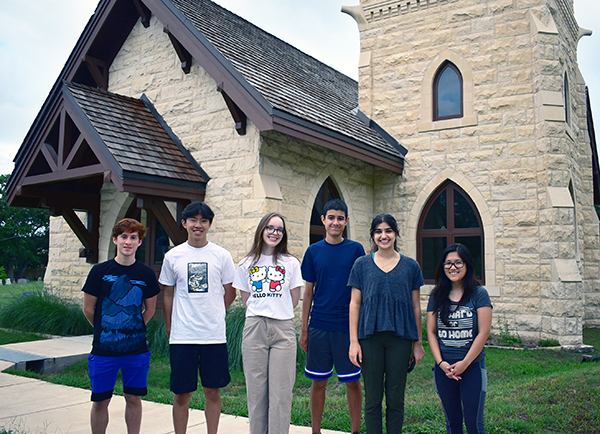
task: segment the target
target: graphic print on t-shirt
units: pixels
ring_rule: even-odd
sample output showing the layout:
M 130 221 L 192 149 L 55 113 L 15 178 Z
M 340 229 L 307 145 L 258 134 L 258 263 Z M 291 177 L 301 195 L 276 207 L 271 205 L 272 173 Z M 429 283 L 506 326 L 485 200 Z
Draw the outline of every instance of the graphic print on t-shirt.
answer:
M 263 282 L 266 277 L 267 273 L 267 267 L 265 266 L 256 267 L 249 269 L 249 273 L 250 283 L 252 288 L 252 292 L 262 292 L 263 288 Z
M 188 263 L 188 293 L 208 293 L 208 263 L 204 262 L 200 262 L 198 263 Z
M 146 282 L 136 280 L 131 282 L 127 276 L 104 275 L 103 280 L 109 282 L 113 282 L 109 296 L 102 301 L 101 333 L 99 345 L 101 349 L 117 352 L 127 352 L 145 345 L 145 329 L 141 311 L 143 292 L 140 286 L 145 286 Z
M 471 308 L 464 306 L 457 306 L 454 311 L 450 313 L 448 318 L 449 326 L 445 325 L 438 317 L 437 326 L 438 324 L 438 338 L 447 347 L 461 348 L 466 346 L 474 340 L 473 332 L 474 318 L 473 311 Z
M 252 297 L 281 297 L 282 286 L 285 281 L 285 267 L 281 266 L 257 266 L 248 270 L 252 293 Z M 268 291 L 263 291 L 264 288 L 268 288 Z

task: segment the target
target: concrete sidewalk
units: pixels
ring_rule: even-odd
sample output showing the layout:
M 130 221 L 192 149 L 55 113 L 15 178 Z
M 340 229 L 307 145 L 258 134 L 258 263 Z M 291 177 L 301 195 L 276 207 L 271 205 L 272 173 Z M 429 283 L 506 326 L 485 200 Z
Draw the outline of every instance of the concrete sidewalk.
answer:
M 90 433 L 89 419 L 91 406 L 89 390 L 63 386 L 1 372 L 0 377 L 0 428 L 10 429 L 29 434 L 85 434 Z M 91 346 L 91 336 L 71 338 L 61 338 L 0 346 L 0 371 L 8 369 L 20 363 L 15 358 L 42 360 L 50 360 L 49 365 L 59 366 L 66 360 L 86 358 Z M 146 434 L 162 434 L 173 433 L 171 412 L 173 406 L 144 401 L 141 433 Z M 122 434 L 127 432 L 124 419 L 125 399 L 120 396 L 114 396 L 109 407 L 110 417 L 107 434 Z M 219 434 L 236 434 L 248 432 L 248 418 L 226 415 L 222 415 L 219 426 Z M 188 434 L 206 433 L 204 414 L 202 410 L 191 410 L 188 427 Z M 311 428 L 305 427 L 290 426 L 290 434 L 311 434 Z M 323 434 L 335 434 L 337 432 L 324 430 Z

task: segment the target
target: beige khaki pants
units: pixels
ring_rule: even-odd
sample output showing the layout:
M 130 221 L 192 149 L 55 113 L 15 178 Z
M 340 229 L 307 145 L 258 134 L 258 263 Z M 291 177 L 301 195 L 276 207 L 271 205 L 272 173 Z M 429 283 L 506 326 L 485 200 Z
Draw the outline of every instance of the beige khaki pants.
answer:
M 292 398 L 292 391 L 295 380 L 296 362 L 296 337 L 293 319 L 285 320 L 278 320 L 266 317 L 254 316 L 247 317 L 243 333 L 242 348 L 243 361 L 247 392 L 247 401 L 249 416 L 250 434 L 288 434 L 290 425 Z

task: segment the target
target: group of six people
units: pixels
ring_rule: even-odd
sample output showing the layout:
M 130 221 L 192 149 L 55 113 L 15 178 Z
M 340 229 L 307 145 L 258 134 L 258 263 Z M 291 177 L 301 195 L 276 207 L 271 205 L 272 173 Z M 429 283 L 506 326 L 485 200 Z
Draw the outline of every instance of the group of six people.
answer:
M 251 249 L 235 268 L 231 253 L 206 238 L 215 216 L 209 206 L 200 202 L 189 204 L 182 213 L 181 224 L 188 234 L 187 241 L 166 252 L 158 281 L 163 287 L 165 330 L 169 339 L 174 433 L 183 434 L 187 431 L 190 399 L 197 389 L 199 374 L 204 396 L 207 434 L 216 434 L 221 412 L 220 389 L 230 384 L 224 314 L 239 290 L 246 315 L 242 344 L 250 434 L 276 434 L 289 432 L 296 367 L 296 336 L 294 313 L 303 283 L 302 320 L 298 343 L 307 353 L 305 376 L 312 380 L 310 402 L 312 433 L 320 433 L 328 379 L 336 372 L 339 382 L 345 383 L 352 433 L 360 432 L 363 397 L 360 379 L 362 375 L 365 392 L 365 425 L 368 434 L 383 432 L 382 402 L 385 393 L 387 434 L 402 432 L 407 373 L 426 356 L 422 343 L 420 288 L 425 283 L 417 261 L 398 253 L 399 228 L 393 215 L 380 213 L 371 223 L 370 238 L 373 253 L 366 255 L 362 245 L 343 236 L 349 220 L 347 205 L 337 198 L 325 204 L 321 217 L 326 237 L 308 248 L 301 263 L 288 250 L 288 233 L 283 215 L 272 212 L 263 217 L 256 228 Z M 141 432 L 141 397 L 146 394 L 150 356 L 145 337 L 145 325 L 154 314 L 159 288 L 153 270 L 134 259 L 146 229 L 134 219 L 123 219 L 113 229 L 112 239 L 116 247 L 116 258 L 92 267 L 84 286 L 83 312 L 94 327 L 93 347 L 88 360 L 92 392 L 91 428 L 94 434 L 107 432 L 109 404 L 118 373 L 121 369 L 126 406 L 125 419 L 129 434 Z M 469 434 L 484 432 L 483 413 L 487 382 L 483 348 L 491 329 L 492 307 L 487 291 L 477 283 L 471 256 L 466 246 L 456 243 L 447 247 L 441 255 L 427 309 L 427 339 L 436 363 L 433 369 L 435 384 L 445 412 L 448 433 L 463 433 L 463 419 Z

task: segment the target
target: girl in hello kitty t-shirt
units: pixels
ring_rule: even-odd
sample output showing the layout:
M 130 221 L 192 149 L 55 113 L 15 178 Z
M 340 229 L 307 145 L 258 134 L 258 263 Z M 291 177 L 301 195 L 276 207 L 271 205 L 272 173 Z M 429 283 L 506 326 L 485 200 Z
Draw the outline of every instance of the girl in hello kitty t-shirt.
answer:
M 251 250 L 238 266 L 233 286 L 240 290 L 242 301 L 246 309 L 246 321 L 243 333 L 242 348 L 244 371 L 246 379 L 250 434 L 287 433 L 290 425 L 292 398 L 292 391 L 295 379 L 296 355 L 296 336 L 294 324 L 294 308 L 298 302 L 303 281 L 298 260 L 287 252 L 287 234 L 283 217 L 276 213 L 269 213 L 261 219 L 256 230 Z

